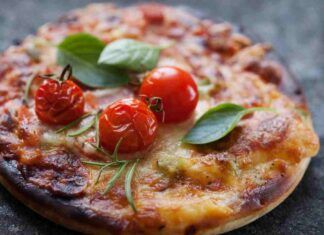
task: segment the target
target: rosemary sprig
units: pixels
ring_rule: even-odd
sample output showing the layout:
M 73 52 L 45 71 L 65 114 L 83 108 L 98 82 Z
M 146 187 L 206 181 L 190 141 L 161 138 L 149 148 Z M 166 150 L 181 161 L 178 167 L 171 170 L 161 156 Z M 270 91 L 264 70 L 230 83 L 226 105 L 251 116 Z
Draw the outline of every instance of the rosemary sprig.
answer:
M 118 164 L 120 164 L 120 163 L 118 159 L 118 151 L 122 138 L 121 138 L 116 145 L 113 153 L 113 156 L 111 157 L 113 161 L 109 163 L 107 163 L 104 167 L 103 165 L 100 169 L 96 180 L 95 183 L 96 184 L 98 183 L 101 175 L 103 171 L 104 170 L 110 166 Z M 121 163 L 124 164 L 128 162 L 123 162 L 125 163 Z
M 73 132 L 68 133 L 67 136 L 71 137 L 75 137 L 80 135 L 84 133 L 90 129 L 94 124 L 95 122 L 95 118 L 93 118 L 89 123 L 77 130 Z
M 67 136 L 71 137 L 75 137 L 84 133 L 94 126 L 95 124 L 96 132 L 96 146 L 99 147 L 99 140 L 97 141 L 99 135 L 98 124 L 98 117 L 101 111 L 100 109 L 98 112 L 94 113 L 87 113 L 63 127 L 57 130 L 56 133 L 60 133 L 69 129 L 74 126 L 78 124 L 84 119 L 90 116 L 95 116 L 91 121 L 84 126 L 77 130 L 73 132 L 68 133 Z M 64 76 L 63 74 L 62 76 Z
M 112 161 L 107 163 L 103 162 L 83 161 L 81 162 L 92 166 L 100 167 L 98 174 L 95 181 L 95 184 L 99 184 L 98 183 L 102 175 L 103 171 L 110 167 L 119 167 L 118 169 L 108 182 L 105 189 L 102 194 L 106 194 L 115 184 L 118 179 L 119 179 L 126 168 L 128 164 L 132 162 L 131 160 L 119 160 L 118 155 L 118 150 L 120 145 L 122 141 L 122 137 L 116 144 L 113 154 L 111 156 L 103 149 L 91 143 L 89 144 L 93 147 L 98 151 L 99 151 L 104 154 L 110 156 L 110 157 Z M 134 211 L 135 212 L 137 212 L 132 195 L 131 184 L 135 169 L 139 161 L 139 159 L 137 159 L 128 170 L 125 177 L 125 192 L 127 200 Z
M 119 162 L 118 157 L 118 150 L 123 139 L 124 138 L 120 138 L 115 147 L 112 157 L 113 161 Z
M 112 158 L 112 157 L 109 153 L 99 146 L 99 147 L 92 143 L 89 143 L 91 147 L 92 147 L 97 151 L 103 154 L 104 155 L 110 157 L 108 158 Z
M 106 194 L 114 185 L 118 178 L 119 178 L 126 167 L 128 163 L 129 162 L 126 162 L 122 164 L 121 165 L 119 169 L 113 176 L 109 181 L 107 184 L 107 185 L 103 193 L 104 194 Z
M 83 163 L 88 165 L 101 167 L 106 165 L 108 164 L 104 162 L 88 161 L 80 161 Z M 121 160 L 117 163 L 119 164 L 127 162 L 127 160 Z
M 56 131 L 56 133 L 60 133 L 67 130 L 81 122 L 82 120 L 94 114 L 90 113 L 87 113 L 85 114 L 79 118 L 73 121 L 65 126 L 64 126 Z
M 133 197 L 132 193 L 131 184 L 133 175 L 135 171 L 135 169 L 139 161 L 139 159 L 137 159 L 133 164 L 131 167 L 127 172 L 125 178 L 125 192 L 127 200 L 130 205 L 135 212 L 137 212 L 137 210 L 135 206 Z
M 95 183 L 96 184 L 98 183 L 102 173 L 105 169 L 111 166 L 114 166 L 120 164 L 117 162 L 111 162 L 109 163 L 108 163 L 101 167 L 98 173 Z
M 87 161 L 82 161 L 82 163 L 93 166 L 104 166 L 108 163 L 101 162 Z

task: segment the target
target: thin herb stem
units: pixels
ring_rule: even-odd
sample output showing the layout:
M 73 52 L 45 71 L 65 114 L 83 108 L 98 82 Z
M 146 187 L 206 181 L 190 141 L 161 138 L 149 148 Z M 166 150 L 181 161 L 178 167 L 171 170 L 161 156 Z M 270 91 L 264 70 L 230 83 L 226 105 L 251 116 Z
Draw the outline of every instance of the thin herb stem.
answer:
M 90 129 L 94 124 L 95 122 L 95 118 L 93 118 L 89 123 L 77 130 L 73 132 L 68 133 L 67 136 L 70 137 L 75 137 L 84 133 Z
M 133 175 L 135 171 L 135 169 L 139 161 L 139 159 L 137 159 L 133 164 L 131 167 L 127 172 L 125 178 L 125 192 L 127 200 L 129 203 L 131 207 L 134 211 L 135 212 L 137 212 L 134 202 L 133 196 L 132 193 L 131 184 Z
M 88 161 L 82 161 L 82 163 L 93 166 L 101 167 L 106 165 L 109 164 L 104 162 Z M 116 164 L 119 164 L 127 162 L 126 160 L 122 160 L 117 163 L 116 161 Z
M 76 125 L 84 119 L 94 114 L 91 113 L 87 113 L 85 114 L 79 118 L 73 121 L 65 126 L 64 126 L 56 131 L 56 133 L 60 133 L 67 130 L 68 129 Z
M 105 194 L 113 187 L 115 183 L 121 175 L 124 170 L 126 167 L 128 163 L 129 162 L 126 162 L 122 164 L 119 169 L 111 178 L 107 184 L 107 185 L 103 193 L 104 194 Z
M 119 147 L 123 139 L 122 136 L 117 143 L 114 150 L 112 157 L 113 161 L 119 162 L 117 161 L 119 161 L 118 158 L 118 153 Z
M 109 163 L 108 163 L 101 167 L 98 173 L 95 183 L 96 184 L 98 183 L 102 173 L 105 169 L 111 166 L 117 165 L 120 163 L 115 162 L 111 162 Z
M 112 158 L 112 156 L 106 151 L 102 148 L 101 147 L 97 147 L 95 144 L 91 143 L 89 143 L 90 145 L 91 146 L 99 152 L 106 156 L 108 156 L 111 160 Z
M 82 163 L 93 166 L 104 166 L 108 163 L 101 162 L 87 161 L 82 161 Z

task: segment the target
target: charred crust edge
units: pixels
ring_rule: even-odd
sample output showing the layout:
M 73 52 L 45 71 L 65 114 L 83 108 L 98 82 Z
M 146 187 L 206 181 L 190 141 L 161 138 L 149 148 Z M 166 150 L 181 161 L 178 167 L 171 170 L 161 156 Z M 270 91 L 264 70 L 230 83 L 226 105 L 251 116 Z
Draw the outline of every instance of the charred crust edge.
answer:
M 266 182 L 264 185 L 259 186 L 252 190 L 244 192 L 242 198 L 244 199 L 244 203 L 242 206 L 241 213 L 248 213 L 252 211 L 256 211 L 261 209 L 272 203 L 286 192 L 287 192 L 292 185 L 293 181 L 291 175 L 287 175 L 283 176 L 279 176 Z
M 7 157 L 0 157 L 0 182 L 9 192 L 26 205 L 44 217 L 54 222 L 75 230 L 90 233 L 96 232 L 100 234 L 109 231 L 113 233 L 118 233 L 122 230 L 124 226 L 121 222 L 111 218 L 98 216 L 90 209 L 73 205 L 73 199 L 61 198 L 52 194 L 45 189 L 41 189 L 32 184 L 28 183 L 23 177 L 21 173 L 17 168 L 17 160 L 5 160 Z

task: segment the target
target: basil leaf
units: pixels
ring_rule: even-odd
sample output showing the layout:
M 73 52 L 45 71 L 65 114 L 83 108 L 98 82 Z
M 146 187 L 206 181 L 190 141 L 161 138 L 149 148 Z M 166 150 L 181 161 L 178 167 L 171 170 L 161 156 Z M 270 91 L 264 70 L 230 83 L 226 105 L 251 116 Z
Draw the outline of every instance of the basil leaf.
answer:
M 91 35 L 83 33 L 79 33 L 66 37 L 58 46 L 57 63 L 63 66 L 70 64 L 73 68 L 73 74 L 79 81 L 88 86 L 93 87 L 114 87 L 122 85 L 127 83 L 129 79 L 126 73 L 118 69 L 103 65 L 98 65 L 97 62 L 101 52 L 104 49 L 105 45 L 102 41 Z
M 131 39 L 121 39 L 108 44 L 102 52 L 98 61 L 99 64 L 104 64 L 114 66 L 139 72 L 142 72 L 153 69 L 156 65 L 158 61 L 160 53 L 161 48 L 153 45 Z
M 255 111 L 262 111 L 272 110 L 269 108 L 251 108 L 247 109 L 239 105 L 234 104 L 230 103 L 223 103 L 209 110 L 197 121 L 195 125 L 184 137 L 182 141 L 185 143 L 194 144 L 205 144 L 213 142 L 219 140 L 225 136 L 233 130 L 244 115 L 251 113 Z

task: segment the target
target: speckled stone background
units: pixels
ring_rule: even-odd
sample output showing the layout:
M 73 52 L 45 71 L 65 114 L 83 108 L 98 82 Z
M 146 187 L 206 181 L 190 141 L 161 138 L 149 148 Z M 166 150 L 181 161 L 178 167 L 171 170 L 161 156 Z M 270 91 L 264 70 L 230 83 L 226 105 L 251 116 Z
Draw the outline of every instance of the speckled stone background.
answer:
M 193 0 L 183 1 L 160 1 L 169 4 L 190 7 L 194 9 L 207 17 L 217 19 L 221 18 L 239 25 L 258 35 L 261 40 L 273 44 L 276 50 L 288 64 L 303 86 L 313 114 L 315 128 L 320 137 L 322 145 L 324 144 L 324 76 L 324 0 L 218 0 Z M 322 149 L 317 157 L 313 159 L 301 183 L 290 197 L 273 211 L 250 225 L 232 232 L 231 235 L 245 234 L 324 234 L 324 153 Z M 81 7 L 92 1 L 83 0 L 0 0 L 0 51 L 4 50 L 11 44 L 34 32 L 39 26 L 48 21 L 54 20 L 64 12 L 74 8 Z M 61 227 L 41 217 L 24 206 L 12 197 L 4 188 L 0 186 L 0 234 L 77 234 Z M 139 1 L 115 1 L 116 4 L 122 5 L 134 3 Z

